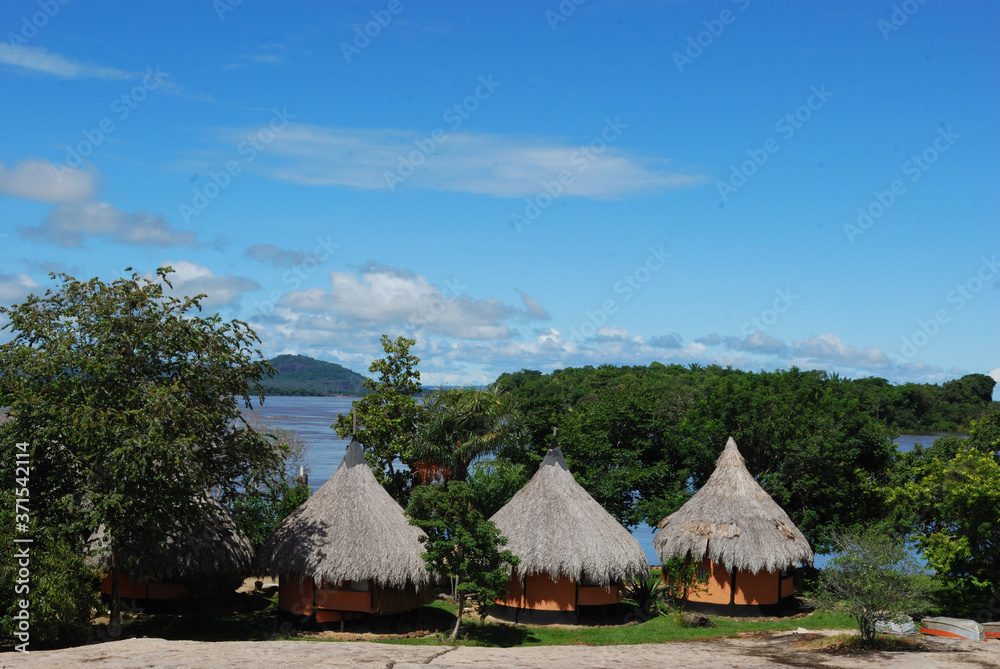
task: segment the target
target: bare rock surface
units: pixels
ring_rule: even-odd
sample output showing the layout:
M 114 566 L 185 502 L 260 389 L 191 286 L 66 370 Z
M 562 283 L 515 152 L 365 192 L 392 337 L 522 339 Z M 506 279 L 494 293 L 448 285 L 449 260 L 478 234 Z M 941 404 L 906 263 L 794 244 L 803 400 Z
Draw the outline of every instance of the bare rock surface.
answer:
M 12 652 L 0 655 L 0 667 L 42 669 L 131 669 L 206 668 L 353 667 L 387 669 L 413 669 L 420 666 L 493 668 L 519 667 L 567 669 L 581 667 L 616 669 L 623 667 L 682 667 L 689 669 L 796 667 L 806 668 L 981 669 L 1000 667 L 1000 642 L 975 642 L 958 639 L 924 638 L 924 652 L 837 654 L 805 648 L 802 640 L 817 636 L 792 633 L 762 637 L 622 646 L 559 646 L 504 648 L 393 645 L 367 642 L 320 642 L 298 641 L 224 642 L 169 641 L 150 637 L 50 651 L 34 651 L 26 655 Z

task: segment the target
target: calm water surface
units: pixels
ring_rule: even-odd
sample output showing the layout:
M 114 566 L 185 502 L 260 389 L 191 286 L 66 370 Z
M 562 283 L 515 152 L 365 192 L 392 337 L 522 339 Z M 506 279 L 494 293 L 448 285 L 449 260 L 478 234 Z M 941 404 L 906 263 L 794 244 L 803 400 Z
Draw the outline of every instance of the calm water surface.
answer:
M 344 397 L 310 397 L 268 396 L 263 405 L 255 409 L 271 419 L 279 426 L 293 431 L 310 444 L 310 463 L 309 484 L 314 491 L 329 479 L 345 455 L 349 440 L 338 438 L 336 432 L 330 427 L 341 413 L 349 414 L 352 403 L 360 398 Z M 659 557 L 654 553 L 652 540 L 656 529 L 648 526 L 641 526 L 632 531 L 633 536 L 638 540 L 651 564 L 659 564 Z M 942 434 L 928 435 L 901 435 L 895 442 L 901 451 L 910 451 L 917 442 L 928 447 Z

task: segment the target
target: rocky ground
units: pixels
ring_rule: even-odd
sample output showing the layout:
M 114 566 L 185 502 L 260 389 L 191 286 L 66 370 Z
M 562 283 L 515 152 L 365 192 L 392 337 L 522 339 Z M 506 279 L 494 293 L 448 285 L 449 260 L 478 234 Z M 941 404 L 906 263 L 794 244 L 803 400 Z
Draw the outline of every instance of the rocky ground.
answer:
M 710 641 L 618 646 L 560 646 L 500 648 L 395 645 L 365 642 L 324 642 L 302 641 L 216 642 L 172 641 L 144 638 L 51 651 L 36 651 L 29 654 L 9 653 L 0 654 L 0 667 L 50 669 L 156 669 L 201 667 L 213 669 L 255 667 L 368 667 L 382 669 L 404 669 L 425 665 L 440 667 L 530 667 L 561 668 L 682 667 L 686 669 L 728 668 L 753 669 L 763 667 L 929 669 L 995 669 L 1000 666 L 1000 641 L 978 642 L 924 636 L 920 652 L 843 654 L 817 650 L 812 642 L 818 633 L 790 633 Z

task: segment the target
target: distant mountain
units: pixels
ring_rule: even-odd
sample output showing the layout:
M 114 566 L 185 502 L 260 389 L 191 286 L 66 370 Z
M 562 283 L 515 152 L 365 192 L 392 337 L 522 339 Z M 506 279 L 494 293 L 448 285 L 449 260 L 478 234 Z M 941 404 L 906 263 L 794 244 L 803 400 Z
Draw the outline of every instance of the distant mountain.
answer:
M 363 376 L 338 364 L 317 360 L 301 355 L 281 355 L 269 361 L 280 372 L 269 379 L 262 380 L 261 385 L 265 395 L 328 396 L 363 396 L 368 392 L 363 386 Z

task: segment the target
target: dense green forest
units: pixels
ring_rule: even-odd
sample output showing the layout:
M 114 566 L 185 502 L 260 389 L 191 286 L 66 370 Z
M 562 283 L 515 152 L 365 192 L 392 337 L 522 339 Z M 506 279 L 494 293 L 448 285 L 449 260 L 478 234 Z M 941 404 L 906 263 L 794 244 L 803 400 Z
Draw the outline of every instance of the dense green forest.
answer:
M 548 374 L 526 370 L 501 376 L 496 384 L 514 396 L 526 421 L 528 448 L 510 448 L 497 454 L 533 470 L 550 441 L 554 427 L 576 478 L 614 515 L 627 524 L 654 523 L 672 511 L 705 482 L 726 439 L 733 435 L 750 469 L 814 544 L 824 546 L 832 529 L 884 519 L 884 493 L 895 459 L 893 440 L 899 430 L 963 431 L 990 408 L 994 380 L 978 373 L 939 386 L 914 384 L 894 386 L 883 379 L 848 380 L 822 371 L 783 370 L 757 373 L 714 366 L 652 364 L 647 367 L 604 366 L 562 369 Z
M 280 372 L 262 383 L 261 387 L 264 395 L 329 396 L 363 396 L 367 391 L 363 385 L 363 376 L 338 364 L 317 360 L 301 355 L 281 355 L 269 361 Z

